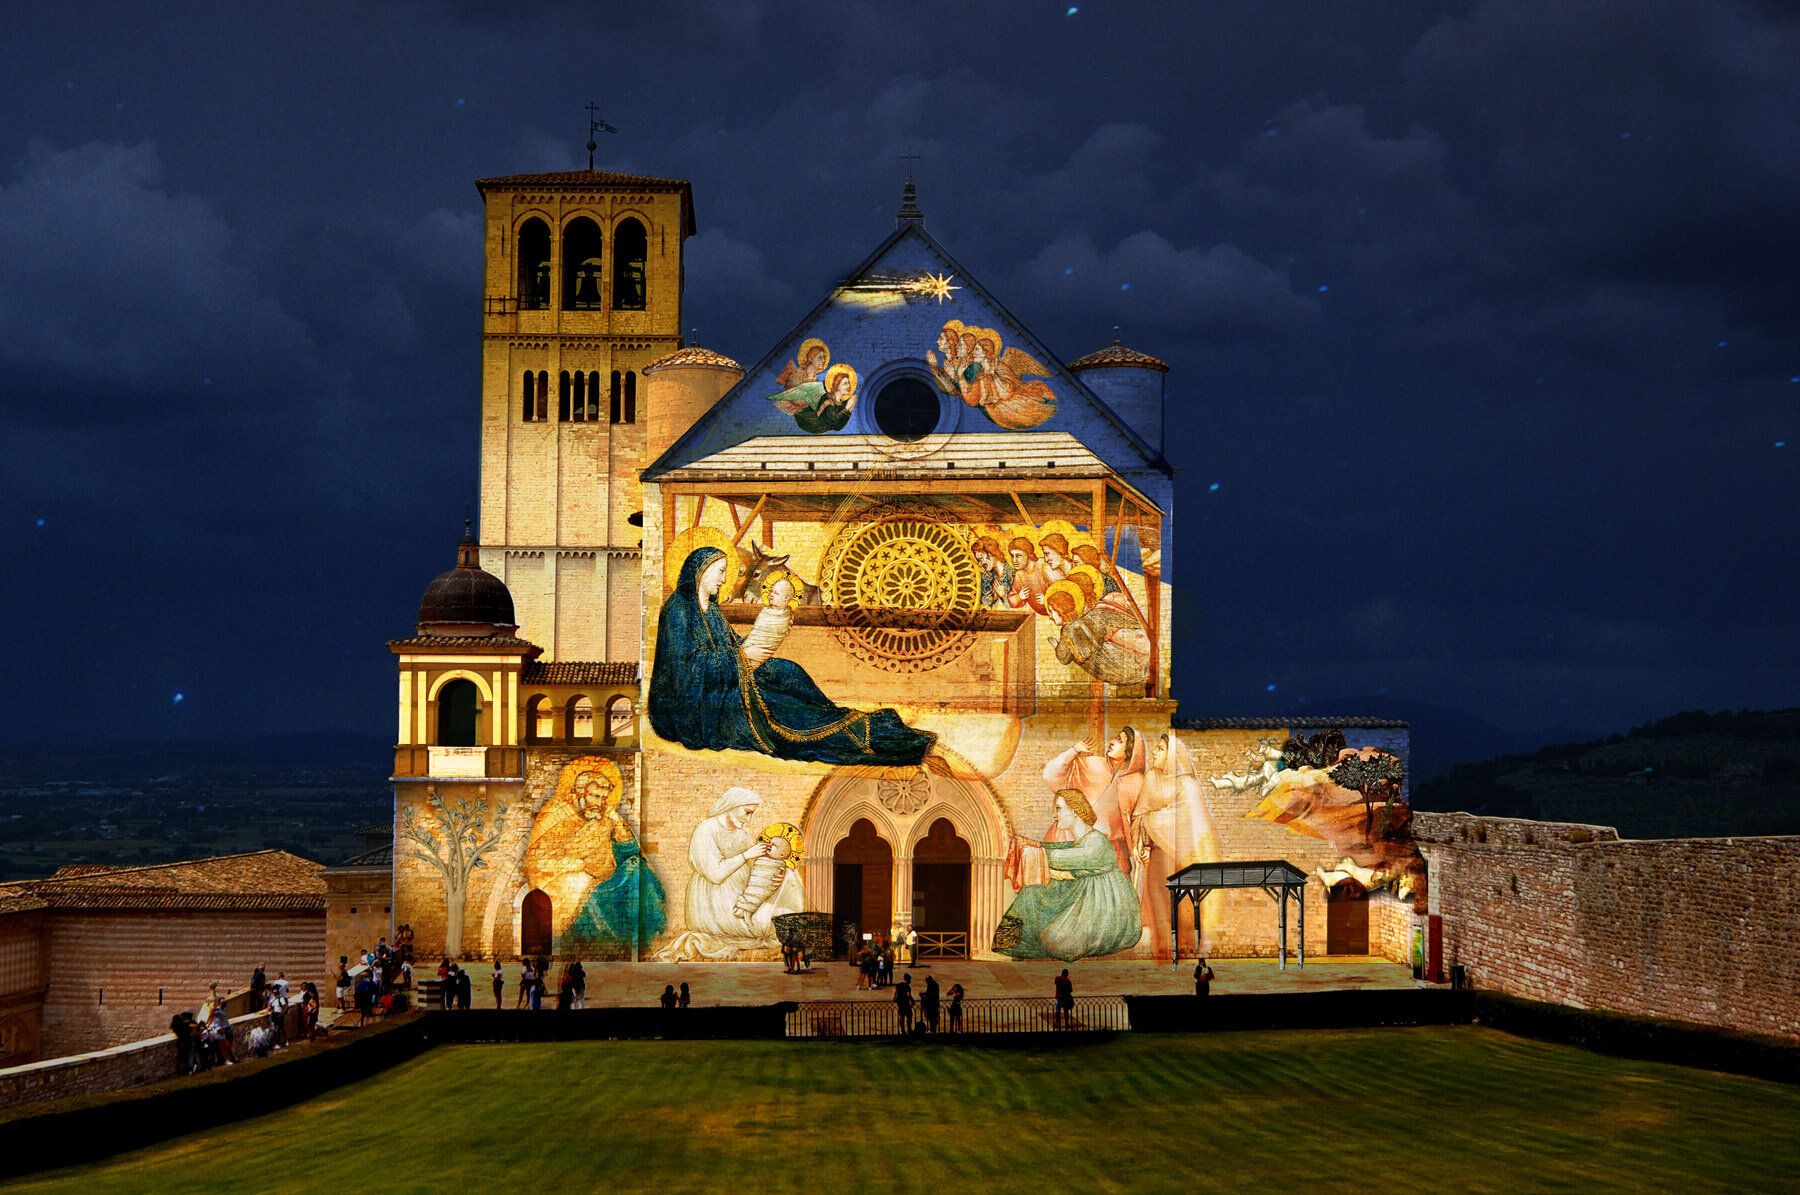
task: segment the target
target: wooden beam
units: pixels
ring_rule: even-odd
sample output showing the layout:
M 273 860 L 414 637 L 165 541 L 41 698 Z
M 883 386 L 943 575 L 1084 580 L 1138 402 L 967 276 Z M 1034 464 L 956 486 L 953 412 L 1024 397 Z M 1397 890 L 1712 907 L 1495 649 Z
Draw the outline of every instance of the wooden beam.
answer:
M 1023 519 L 1027 525 L 1035 528 L 1037 525 L 1028 512 L 1019 496 L 1016 492 L 1008 491 L 1008 495 L 1011 499 L 1019 511 Z
M 743 522 L 740 518 L 737 510 L 738 504 L 735 499 L 727 498 L 726 502 L 728 510 L 733 522 L 734 528 L 741 536 L 743 526 Z
M 736 533 L 731 542 L 734 547 L 739 543 L 748 529 L 755 523 L 767 500 L 766 495 L 759 499 L 747 517 L 737 525 Z

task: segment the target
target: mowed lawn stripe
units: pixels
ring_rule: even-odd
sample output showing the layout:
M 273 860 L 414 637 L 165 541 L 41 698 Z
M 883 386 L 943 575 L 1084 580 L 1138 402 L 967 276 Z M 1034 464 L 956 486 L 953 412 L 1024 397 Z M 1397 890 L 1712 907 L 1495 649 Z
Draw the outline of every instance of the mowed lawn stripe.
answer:
M 636 1042 L 444 1047 L 393 1071 L 293 1108 L 104 1162 L 23 1182 L 26 1191 L 316 1190 L 378 1174 L 383 1192 L 552 1185 L 575 1191 L 607 1186 L 663 1191 L 780 1190 L 946 1183 L 965 1190 L 1171 1190 L 1277 1182 L 1345 1187 L 1401 1183 L 1471 1192 L 1567 1189 L 1791 1190 L 1800 1171 L 1800 1089 L 1732 1076 L 1623 1060 L 1466 1027 L 1170 1036 L 1124 1035 L 1110 1042 L 1003 1048 L 872 1043 Z

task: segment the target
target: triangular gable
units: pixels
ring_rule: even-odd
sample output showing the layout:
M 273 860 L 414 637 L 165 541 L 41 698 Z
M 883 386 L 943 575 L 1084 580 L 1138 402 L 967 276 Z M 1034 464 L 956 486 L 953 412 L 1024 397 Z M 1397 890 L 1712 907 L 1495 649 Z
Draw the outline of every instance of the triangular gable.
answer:
M 956 412 L 954 433 L 1028 431 L 1070 433 L 1120 474 L 1171 476 L 1170 466 L 977 281 L 918 222 L 904 222 L 644 473 L 645 481 L 758 436 L 873 433 L 873 392 L 887 381 L 896 362 L 922 370 L 950 321 L 958 321 L 970 339 L 998 345 L 998 359 L 984 367 L 996 370 L 1000 389 L 982 388 L 980 359 L 969 369 L 932 369 L 938 390 L 948 395 L 953 382 L 962 387 L 948 405 Z M 798 360 L 801 348 L 821 341 L 830 359 L 826 371 L 812 380 Z M 827 384 L 856 387 L 856 404 L 850 413 L 828 402 L 824 392 Z M 991 406 L 970 404 L 962 393 L 1008 398 Z M 855 378 L 839 382 L 839 365 L 849 365 Z

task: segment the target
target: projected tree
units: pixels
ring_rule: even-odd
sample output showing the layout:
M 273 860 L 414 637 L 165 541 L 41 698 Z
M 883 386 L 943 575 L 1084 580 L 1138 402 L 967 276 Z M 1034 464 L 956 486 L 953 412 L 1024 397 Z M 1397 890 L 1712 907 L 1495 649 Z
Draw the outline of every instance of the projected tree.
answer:
M 449 802 L 433 787 L 423 803 L 430 820 L 419 818 L 416 806 L 406 806 L 400 814 L 398 838 L 409 845 L 409 857 L 434 866 L 444 879 L 446 902 L 445 954 L 453 957 L 461 955 L 465 903 L 469 878 L 475 869 L 485 867 L 484 858 L 503 835 L 508 806 L 500 803 L 490 816 L 486 799 L 461 797 Z

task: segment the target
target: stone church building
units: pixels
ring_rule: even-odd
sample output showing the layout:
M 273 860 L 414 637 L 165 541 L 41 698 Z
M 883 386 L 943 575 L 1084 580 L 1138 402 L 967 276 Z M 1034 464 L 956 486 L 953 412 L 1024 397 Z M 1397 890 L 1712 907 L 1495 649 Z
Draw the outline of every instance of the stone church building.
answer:
M 801 933 L 816 955 L 913 928 L 930 956 L 1064 958 L 1276 953 L 1281 934 L 1268 891 L 1222 890 L 1171 917 L 1167 877 L 1194 864 L 1285 860 L 1307 876 L 1301 903 L 1316 950 L 1404 952 L 1423 899 L 1423 868 L 1406 830 L 1405 727 L 1375 722 L 1178 723 L 1172 657 L 1177 490 L 1164 452 L 1166 364 L 1115 342 L 1067 362 L 1023 325 L 931 233 L 909 182 L 894 227 L 751 366 L 682 339 L 683 248 L 697 226 L 688 182 L 589 170 L 485 179 L 480 517 L 422 597 L 414 634 L 390 643 L 398 668 L 393 912 L 425 956 L 761 960 Z

